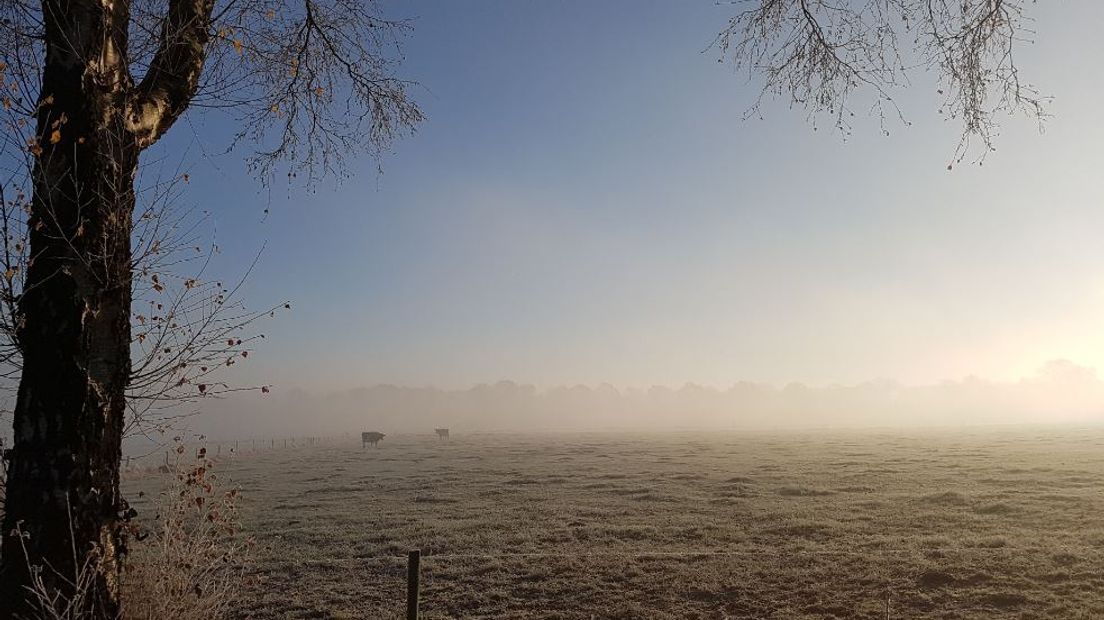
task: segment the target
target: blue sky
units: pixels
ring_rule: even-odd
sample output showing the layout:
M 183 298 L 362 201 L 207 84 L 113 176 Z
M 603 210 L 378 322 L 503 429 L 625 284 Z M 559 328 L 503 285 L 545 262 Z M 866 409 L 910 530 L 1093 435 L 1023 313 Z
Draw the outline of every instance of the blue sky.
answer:
M 541 385 L 609 382 L 620 385 L 802 381 L 817 384 L 887 378 L 916 383 L 975 374 L 1000 379 L 1023 376 L 1053 357 L 1104 368 L 1104 208 L 1098 80 L 1080 70 L 1104 58 L 1104 45 L 1092 28 L 1104 18 L 1097 3 L 1046 3 L 1028 9 L 1037 17 L 1038 43 L 1020 58 L 1026 74 L 1056 97 L 1045 134 L 1029 121 L 1010 120 L 986 164 L 947 171 L 959 128 L 938 118 L 934 85 L 919 83 L 900 101 L 913 126 L 890 125 L 888 138 L 862 114 L 847 141 L 825 125 L 814 131 L 802 112 L 781 101 L 764 106 L 764 119 L 742 120 L 758 89 L 706 48 L 734 7 L 700 2 L 394 2 L 393 15 L 416 18 L 402 74 L 423 84 L 415 93 L 429 120 L 383 159 L 382 176 L 371 159 L 354 162 L 352 178 L 307 190 L 278 183 L 268 192 L 247 176 L 239 154 L 220 155 L 233 128 L 224 119 L 193 111 L 161 149 L 187 151 L 193 179 L 188 199 L 216 214 L 223 277 L 230 278 L 265 243 L 268 247 L 245 293 L 254 308 L 289 299 L 294 309 L 262 327 L 268 338 L 235 379 L 287 387 L 342 388 L 386 382 L 453 387 L 506 378 Z

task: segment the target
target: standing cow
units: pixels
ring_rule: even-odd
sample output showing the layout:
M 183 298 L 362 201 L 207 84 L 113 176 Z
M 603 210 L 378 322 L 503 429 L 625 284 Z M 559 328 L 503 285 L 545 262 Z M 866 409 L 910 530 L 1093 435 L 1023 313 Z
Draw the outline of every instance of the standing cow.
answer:
M 447 440 L 449 437 L 449 428 L 436 428 L 435 431 L 440 440 Z
M 385 433 L 375 432 L 362 432 L 362 448 L 370 444 L 378 448 L 378 442 L 385 437 Z

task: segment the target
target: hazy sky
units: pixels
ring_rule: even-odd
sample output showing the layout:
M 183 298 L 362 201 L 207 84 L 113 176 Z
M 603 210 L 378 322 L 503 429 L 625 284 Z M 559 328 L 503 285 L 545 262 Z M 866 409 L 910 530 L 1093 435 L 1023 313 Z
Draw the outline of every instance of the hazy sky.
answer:
M 330 389 L 384 383 L 456 387 L 504 378 L 540 385 L 608 382 L 621 385 L 701 383 L 722 386 L 741 380 L 824 384 L 886 377 L 913 384 L 974 374 L 1001 380 L 1024 376 L 1052 357 L 1104 368 L 1104 160 L 1100 81 L 1092 70 L 1104 56 L 1104 2 L 1044 2 L 1028 9 L 1037 19 L 1037 43 L 1020 57 L 1024 74 L 1056 97 L 1044 135 L 1030 122 L 1010 120 L 985 166 L 947 168 L 959 126 L 939 120 L 934 87 L 921 82 L 900 102 L 914 126 L 891 125 L 889 138 L 860 113 L 852 138 L 812 127 L 784 102 L 765 106 L 765 120 L 741 120 L 758 89 L 706 48 L 735 7 L 710 0 L 678 2 L 396 2 L 393 14 L 417 18 L 403 74 L 425 85 L 417 94 L 430 120 L 384 159 L 382 176 L 369 159 L 356 163 L 353 178 L 306 193 L 277 184 L 269 196 L 245 176 L 239 155 L 198 157 L 223 150 L 230 127 L 218 118 L 193 113 L 167 146 L 188 146 L 194 157 L 191 200 L 215 212 L 227 278 L 267 240 L 267 250 L 245 293 L 255 308 L 289 298 L 295 309 L 264 326 L 268 338 L 236 378 L 289 388 Z

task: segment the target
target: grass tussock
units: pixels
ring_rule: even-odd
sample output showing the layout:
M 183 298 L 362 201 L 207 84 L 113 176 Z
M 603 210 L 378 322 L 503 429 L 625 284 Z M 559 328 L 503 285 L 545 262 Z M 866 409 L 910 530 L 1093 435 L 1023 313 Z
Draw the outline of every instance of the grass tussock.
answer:
M 782 496 L 787 497 L 820 497 L 832 495 L 832 491 L 822 489 L 796 486 L 787 486 L 781 488 L 778 493 Z
M 921 500 L 924 503 L 936 506 L 964 506 L 969 503 L 966 496 L 958 492 L 951 491 L 924 496 Z
M 975 511 L 979 514 L 986 515 L 1007 515 L 1019 512 L 1019 509 L 1015 506 L 1004 503 L 995 503 L 978 507 Z

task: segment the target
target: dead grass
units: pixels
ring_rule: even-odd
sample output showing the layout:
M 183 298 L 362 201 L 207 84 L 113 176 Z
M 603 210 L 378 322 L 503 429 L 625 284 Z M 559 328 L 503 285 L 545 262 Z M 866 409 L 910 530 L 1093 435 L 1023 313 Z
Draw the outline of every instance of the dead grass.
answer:
M 239 491 L 213 472 L 214 462 L 206 459 L 187 459 L 172 467 L 165 486 L 157 495 L 153 504 L 154 516 L 144 521 L 145 526 L 135 528 L 122 584 L 126 618 L 130 620 L 213 620 L 235 617 L 232 611 L 248 588 L 249 552 L 253 545 L 252 539 L 240 532 Z
M 212 472 L 213 461 L 199 459 L 193 462 L 183 460 L 165 468 L 173 472 L 167 476 L 154 476 L 162 488 L 150 505 L 155 512 L 143 528 L 135 523 L 127 523 L 130 542 L 121 583 L 124 606 L 123 620 L 217 620 L 234 617 L 233 609 L 247 589 L 248 550 L 252 547 L 252 540 L 240 534 L 240 519 L 237 508 L 238 490 L 226 484 Z M 28 620 L 83 620 L 90 616 L 86 599 L 92 585 L 95 557 L 92 553 L 75 575 L 46 574 L 51 568 L 31 565 L 32 582 L 30 594 L 32 609 Z M 51 585 L 59 580 L 67 584 L 64 592 Z

